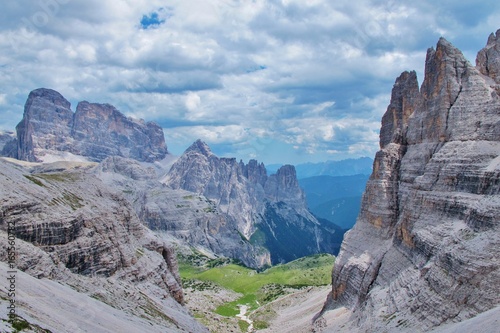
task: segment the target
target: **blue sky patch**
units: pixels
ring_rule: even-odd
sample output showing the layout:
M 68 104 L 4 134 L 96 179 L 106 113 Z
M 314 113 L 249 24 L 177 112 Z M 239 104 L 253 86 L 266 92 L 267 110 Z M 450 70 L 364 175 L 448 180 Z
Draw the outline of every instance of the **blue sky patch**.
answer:
M 144 15 L 143 16 L 140 22 L 142 28 L 144 29 L 153 28 L 157 27 L 165 22 L 165 19 L 160 19 L 158 13 L 154 12 L 149 15 L 150 16 Z

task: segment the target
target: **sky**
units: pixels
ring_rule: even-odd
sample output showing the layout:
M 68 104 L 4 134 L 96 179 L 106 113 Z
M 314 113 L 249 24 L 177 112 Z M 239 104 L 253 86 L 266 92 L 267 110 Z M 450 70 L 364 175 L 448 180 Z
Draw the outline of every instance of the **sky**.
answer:
M 500 2 L 496 0 L 471 1 L 429 0 L 414 1 L 324 0 L 80 0 L 7 0 L 0 3 L 0 130 L 13 130 L 22 117 L 25 101 L 30 91 L 42 87 L 55 89 L 71 102 L 73 111 L 80 100 L 111 104 L 128 116 L 156 122 L 164 129 L 166 142 L 170 152 L 178 156 L 195 140 L 202 139 L 219 155 L 246 160 L 253 158 L 266 163 L 294 164 L 372 156 L 378 149 L 380 120 L 389 103 L 391 90 L 396 77 L 405 70 L 415 70 L 421 83 L 427 49 L 435 46 L 440 36 L 444 37 L 464 52 L 467 59 L 474 64 L 476 54 L 486 43 L 489 34 L 500 28 Z

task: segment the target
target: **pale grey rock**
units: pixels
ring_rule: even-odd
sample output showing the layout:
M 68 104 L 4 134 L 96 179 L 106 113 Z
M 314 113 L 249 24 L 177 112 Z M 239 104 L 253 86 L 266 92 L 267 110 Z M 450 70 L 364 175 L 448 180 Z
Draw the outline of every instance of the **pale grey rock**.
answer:
M 134 321 L 149 322 L 158 332 L 158 326 L 173 332 L 182 331 L 206 331 L 183 308 L 183 294 L 176 260 L 172 247 L 144 226 L 127 200 L 121 195 L 112 190 L 95 176 L 91 165 L 77 167 L 74 163 L 65 162 L 69 169 L 61 171 L 62 163 L 55 167 L 43 166 L 44 170 L 58 170 L 57 172 L 37 173 L 31 171 L 42 170 L 42 166 L 21 161 L 0 159 L 0 245 L 0 261 L 8 263 L 8 227 L 13 228 L 15 235 L 16 269 L 39 279 L 50 279 L 60 283 L 60 290 L 55 283 L 49 287 L 58 289 L 57 293 L 47 291 L 47 298 L 56 298 L 49 304 L 66 304 L 68 294 L 81 293 L 113 307 L 125 317 Z M 35 312 L 44 310 L 26 303 L 20 303 L 19 307 L 30 318 L 47 318 L 48 314 L 44 312 L 39 315 Z M 60 328 L 60 332 L 68 332 L 72 330 Z M 21 294 L 23 286 L 19 285 Z M 52 322 L 46 321 L 52 327 Z M 75 290 L 70 292 L 68 287 Z
M 79 103 L 74 114 L 74 121 L 71 133 L 75 143 L 75 154 L 91 157 L 95 161 L 101 161 L 109 156 L 119 156 L 132 158 L 141 161 L 151 162 L 163 159 L 167 153 L 167 148 L 164 139 L 163 131 L 157 124 L 150 122 L 147 123 L 142 120 L 137 120 L 126 117 L 114 107 L 108 104 L 89 103 L 85 101 Z
M 354 309 L 349 322 L 345 327 L 345 331 L 423 332 L 446 323 L 459 322 L 495 307 L 500 301 L 500 232 L 499 228 L 500 198 L 500 99 L 495 90 L 495 73 L 491 70 L 498 62 L 498 53 L 488 50 L 497 48 L 497 37 L 490 37 L 486 50 L 480 51 L 478 68 L 466 61 L 461 52 L 444 39 L 440 39 L 435 50 L 429 48 L 426 61 L 425 77 L 419 93 L 416 93 L 414 80 L 406 80 L 410 75 L 404 73 L 395 83 L 391 103 L 383 119 L 381 134 L 381 149 L 376 155 L 372 175 L 366 187 L 360 214 L 354 228 L 346 234 L 332 274 L 332 293 L 324 310 L 344 306 Z M 411 103 L 402 103 L 401 95 Z
M 416 73 L 415 70 L 411 72 L 403 72 L 399 78 L 396 81 L 392 90 L 391 103 L 388 107 L 386 112 L 383 117 L 382 122 L 382 126 L 380 132 L 380 147 L 382 148 L 386 147 L 389 143 L 404 144 L 403 139 L 404 138 L 403 134 L 406 132 L 409 118 L 421 101 Z
M 305 195 L 298 182 L 294 166 L 290 165 L 284 165 L 277 170 L 276 174 L 270 175 L 265 183 L 265 189 L 266 197 L 272 202 L 285 202 L 301 208 L 306 208 L 305 199 Z
M 111 105 L 83 102 L 79 103 L 74 114 L 69 103 L 60 93 L 50 89 L 40 88 L 31 92 L 25 105 L 23 120 L 17 126 L 17 152 L 8 156 L 28 161 L 50 161 L 53 155 L 59 156 L 63 152 L 73 155 L 84 156 L 90 160 L 99 162 L 109 156 L 120 156 L 132 158 L 141 161 L 151 162 L 162 160 L 168 153 L 164 139 L 163 130 L 155 123 L 128 118 Z
M 244 164 L 244 162 L 240 160 L 240 166 L 243 172 L 243 174 L 250 182 L 255 184 L 259 184 L 263 187 L 265 186 L 267 179 L 267 171 L 263 163 L 258 163 L 258 160 L 251 159 L 248 164 Z
M 180 305 L 174 306 L 165 302 L 161 306 L 168 306 L 168 312 L 164 314 L 163 321 L 142 316 L 135 315 L 123 310 L 128 306 L 123 300 L 116 299 L 108 304 L 100 300 L 104 294 L 112 293 L 119 289 L 124 296 L 128 293 L 140 299 L 144 298 L 139 291 L 129 287 L 126 293 L 121 282 L 112 280 L 103 281 L 98 285 L 90 279 L 84 277 L 78 282 L 82 286 L 94 288 L 92 293 L 79 292 L 62 282 L 45 279 L 39 279 L 21 271 L 15 274 L 17 287 L 16 314 L 31 326 L 21 331 L 28 332 L 55 332 L 66 333 L 89 332 L 103 333 L 116 332 L 153 332 L 157 333 L 190 332 L 203 332 L 202 328 L 194 322 Z M 1 306 L 0 311 L 0 332 L 20 332 L 8 321 L 7 306 Z M 0 261 L 0 278 L 5 282 L 10 275 L 8 266 Z M 159 307 L 149 305 L 145 303 L 138 303 L 139 306 L 149 307 L 148 311 L 163 310 Z M 8 298 L 7 293 L 1 288 L 0 296 L 3 300 Z M 172 323 L 175 321 L 185 324 L 177 326 Z M 171 322 L 166 326 L 168 316 Z M 190 321 L 195 325 L 185 325 Z
M 265 195 L 264 189 L 260 184 L 256 184 L 246 178 L 245 172 L 235 158 L 218 158 L 203 141 L 197 139 L 174 164 L 166 176 L 160 181 L 174 189 L 181 189 L 202 195 L 213 201 L 216 206 L 223 212 L 236 218 L 238 229 L 248 240 L 254 231 L 255 214 L 263 209 L 261 200 Z
M 26 102 L 24 112 L 23 118 L 20 123 L 16 126 L 18 151 L 16 156 L 11 156 L 19 159 L 29 161 L 37 161 L 37 154 L 43 154 L 43 151 L 56 147 L 62 150 L 69 150 L 72 142 L 67 142 L 66 138 L 70 138 L 73 116 L 70 103 L 59 93 L 53 90 L 40 88 L 35 90 L 30 93 Z
M 478 69 L 482 74 L 490 77 L 498 84 L 500 84 L 500 29 L 496 31 L 496 34 L 491 34 L 488 39 L 487 44 L 478 54 L 476 58 L 476 65 Z M 497 85 L 497 93 L 500 92 Z

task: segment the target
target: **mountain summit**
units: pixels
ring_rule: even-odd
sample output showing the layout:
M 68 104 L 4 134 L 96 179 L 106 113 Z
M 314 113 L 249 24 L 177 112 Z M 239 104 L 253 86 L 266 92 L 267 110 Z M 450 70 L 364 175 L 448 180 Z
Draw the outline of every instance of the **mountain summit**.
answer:
M 141 161 L 152 162 L 163 159 L 168 153 L 164 138 L 163 130 L 156 123 L 128 118 L 111 105 L 91 103 L 85 101 L 78 103 L 75 114 L 71 109 L 69 102 L 58 92 L 50 89 L 40 88 L 31 92 L 26 102 L 22 121 L 16 126 L 17 138 L 15 142 L 17 150 L 4 152 L 5 155 L 28 161 L 52 161 L 65 154 L 69 156 L 75 155 L 85 157 L 89 160 L 99 162 L 109 156 L 119 156 L 131 158 Z

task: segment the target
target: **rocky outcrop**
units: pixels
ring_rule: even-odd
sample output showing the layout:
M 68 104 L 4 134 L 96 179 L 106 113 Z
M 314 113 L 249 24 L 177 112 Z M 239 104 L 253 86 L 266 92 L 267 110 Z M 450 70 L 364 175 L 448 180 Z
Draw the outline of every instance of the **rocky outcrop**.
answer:
M 110 189 L 94 175 L 90 168 L 94 164 L 67 163 L 67 170 L 52 172 L 37 172 L 38 166 L 14 161 L 10 162 L 0 159 L 0 231 L 0 260 L 7 263 L 9 259 L 9 233 L 15 235 L 15 268 L 39 279 L 46 278 L 60 282 L 61 293 L 66 293 L 64 288 L 75 286 L 76 292 L 83 293 L 122 311 L 125 316 L 146 319 L 158 332 L 160 327 L 169 331 L 204 331 L 182 306 L 183 294 L 176 261 L 172 247 L 143 226 L 133 209 L 124 197 Z M 18 307 L 26 306 L 20 298 Z M 61 163 L 55 169 L 63 168 Z M 51 294 L 46 297 L 57 297 Z
M 305 195 L 298 182 L 296 174 L 295 167 L 291 165 L 284 165 L 277 170 L 276 174 L 270 175 L 266 181 L 264 187 L 267 199 L 272 202 L 285 202 L 294 206 L 299 210 L 307 214 L 307 207 L 305 201 Z
M 491 78 L 498 84 L 500 84 L 500 33 L 498 30 L 495 34 L 491 34 L 488 39 L 486 47 L 481 50 L 478 54 L 476 60 L 476 65 L 478 69 L 482 74 Z M 498 85 L 496 89 L 498 93 Z
M 70 103 L 60 94 L 53 90 L 41 88 L 31 92 L 25 105 L 23 120 L 17 126 L 17 152 L 11 156 L 22 160 L 33 161 L 50 160 L 51 155 L 59 156 L 63 152 L 86 157 L 92 161 L 101 161 L 110 156 L 119 156 L 131 158 L 141 161 L 152 162 L 163 159 L 168 152 L 164 139 L 163 130 L 156 124 L 126 117 L 111 105 L 83 102 L 79 103 L 75 113 L 71 110 Z
M 487 47 L 480 51 L 477 60 L 477 67 L 472 66 L 463 56 L 461 52 L 444 39 L 440 39 L 435 49 L 428 49 L 424 81 L 418 91 L 415 73 L 406 71 L 396 80 L 390 104 L 383 118 L 380 136 L 380 150 L 376 155 L 372 173 L 363 197 L 361 212 L 353 229 L 346 235 L 332 275 L 332 294 L 324 309 L 346 306 L 354 310 L 346 331 L 386 330 L 391 331 L 425 331 L 444 323 L 461 321 L 494 307 L 500 302 L 500 236 L 498 218 L 500 211 L 500 102 L 497 77 L 499 67 L 498 38 L 500 30 L 489 38 Z
M 299 187 L 294 167 L 289 165 L 281 167 L 275 175 L 268 176 L 264 165 L 253 160 L 246 164 L 233 158 L 218 158 L 206 144 L 199 140 L 190 146 L 174 164 L 162 181 L 171 188 L 189 191 L 205 197 L 212 201 L 215 208 L 234 221 L 233 233 L 241 234 L 244 240 L 258 248 L 264 247 L 271 252 L 271 263 L 286 262 L 305 255 L 324 252 L 336 254 L 343 232 L 326 221 L 319 221 L 308 211 L 303 191 Z

